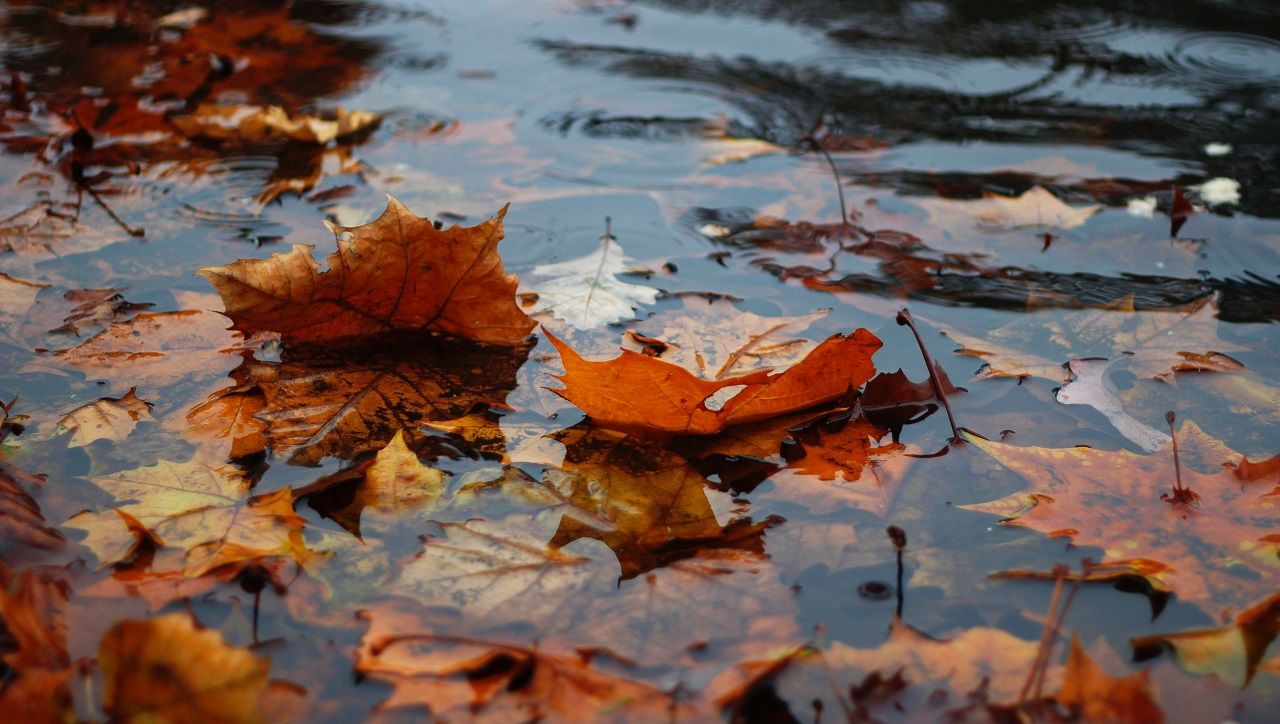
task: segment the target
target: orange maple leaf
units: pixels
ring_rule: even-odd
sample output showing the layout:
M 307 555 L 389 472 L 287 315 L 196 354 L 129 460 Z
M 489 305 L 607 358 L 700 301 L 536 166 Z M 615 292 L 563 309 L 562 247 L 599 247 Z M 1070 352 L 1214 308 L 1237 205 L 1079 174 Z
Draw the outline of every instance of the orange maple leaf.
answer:
M 380 334 L 429 331 L 490 344 L 514 346 L 526 339 L 534 324 L 515 303 L 516 277 L 505 273 L 497 249 L 506 208 L 476 227 L 438 230 L 432 222 L 417 216 L 392 197 L 380 218 L 359 227 L 328 226 L 338 237 L 338 250 L 327 258 L 329 268 L 321 273 L 308 245 L 295 245 L 291 251 L 266 260 L 246 259 L 197 271 L 216 287 L 237 330 L 277 332 L 285 343 L 349 343 Z
M 798 363 L 779 374 L 764 369 L 731 378 L 708 380 L 696 376 L 685 368 L 625 349 L 616 358 L 606 361 L 585 360 L 569 345 L 548 332 L 549 338 L 560 354 L 566 373 L 557 377 L 565 388 L 551 390 L 583 410 L 598 425 L 620 429 L 696 435 L 713 435 L 730 426 L 773 417 L 830 402 L 863 384 L 876 372 L 870 356 L 881 347 L 881 341 L 864 328 L 847 335 L 834 335 L 823 342 Z M 706 400 L 724 388 L 743 387 L 718 409 L 709 408 Z

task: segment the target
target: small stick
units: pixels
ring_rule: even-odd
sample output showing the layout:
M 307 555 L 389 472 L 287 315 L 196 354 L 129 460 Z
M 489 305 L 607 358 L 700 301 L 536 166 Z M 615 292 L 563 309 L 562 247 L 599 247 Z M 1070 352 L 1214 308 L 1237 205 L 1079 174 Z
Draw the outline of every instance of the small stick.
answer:
M 127 225 L 100 197 L 96 191 L 86 184 L 80 182 L 79 186 L 90 195 L 93 199 L 109 216 L 114 221 L 127 233 L 131 236 L 137 238 L 141 238 L 145 237 L 145 230 L 141 228 L 133 228 Z
M 886 531 L 896 550 L 897 567 L 896 584 L 896 604 L 895 617 L 900 620 L 903 614 L 904 604 L 903 577 L 904 579 L 903 552 L 907 542 L 906 534 L 901 528 L 895 525 L 889 525 Z
M 951 444 L 959 444 L 963 442 L 959 428 L 954 417 L 953 412 L 936 371 L 936 364 L 928 351 L 908 309 L 904 308 L 897 313 L 896 320 L 899 326 L 908 326 L 914 335 L 927 367 L 930 381 L 934 394 L 941 403 L 947 415 L 952 433 Z
M 841 214 L 844 241 L 850 240 L 852 236 L 845 199 L 842 188 L 842 178 L 830 154 L 821 144 L 814 135 L 823 124 L 823 119 L 820 115 L 810 130 L 801 140 L 806 142 L 824 157 L 832 171 L 836 185 Z
M 1051 645 L 1052 631 L 1051 623 L 1055 618 L 1069 567 L 1059 564 L 1054 567 L 1054 585 L 1046 621 L 1038 646 L 1036 657 L 1031 670 L 1018 696 L 1017 705 L 1018 710 L 1026 703 L 1027 697 L 1038 677 L 1044 664 L 1048 658 L 1048 651 Z
M 1195 506 L 1199 505 L 1200 496 L 1182 483 L 1178 444 L 1174 423 L 1176 419 L 1176 413 L 1171 410 L 1166 413 L 1165 419 L 1170 429 L 1175 470 L 1175 484 L 1172 493 L 1161 494 L 1161 499 L 1171 504 L 1182 504 Z

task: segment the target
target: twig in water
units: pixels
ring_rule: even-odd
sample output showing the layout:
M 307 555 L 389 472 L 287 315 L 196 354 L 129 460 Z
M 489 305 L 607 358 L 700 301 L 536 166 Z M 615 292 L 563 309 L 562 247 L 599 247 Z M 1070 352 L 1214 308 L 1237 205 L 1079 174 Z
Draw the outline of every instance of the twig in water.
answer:
M 930 381 L 934 394 L 941 403 L 946 413 L 952 432 L 951 444 L 956 445 L 962 443 L 963 439 L 937 372 L 936 364 L 928 351 L 908 309 L 904 308 L 897 313 L 896 320 L 899 326 L 908 326 L 914 335 L 927 367 Z

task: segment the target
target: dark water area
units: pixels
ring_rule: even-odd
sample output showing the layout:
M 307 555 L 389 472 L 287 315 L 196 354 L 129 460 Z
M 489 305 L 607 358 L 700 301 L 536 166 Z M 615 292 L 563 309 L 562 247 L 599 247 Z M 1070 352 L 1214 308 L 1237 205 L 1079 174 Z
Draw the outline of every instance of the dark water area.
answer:
M 623 442 L 599 470 L 574 468 L 606 446 L 575 408 L 547 391 L 560 367 L 544 332 L 513 360 L 413 344 L 367 356 L 301 361 L 277 344 L 248 345 L 215 322 L 183 322 L 151 340 L 132 328 L 110 358 L 76 350 L 141 315 L 224 308 L 197 269 L 313 245 L 317 259 L 337 248 L 324 222 L 351 227 L 376 219 L 390 195 L 421 216 L 470 227 L 507 205 L 504 267 L 532 291 L 544 266 L 596 252 L 607 227 L 630 260 L 626 281 L 657 291 L 627 320 L 577 330 L 546 313 L 536 319 L 592 356 L 610 357 L 624 332 L 713 296 L 763 318 L 819 314 L 802 336 L 816 340 L 863 326 L 884 341 L 875 368 L 927 379 L 915 338 L 894 316 L 907 306 L 937 364 L 962 391 L 949 397 L 960 427 L 1015 446 L 1152 453 L 1168 438 L 1167 410 L 1253 461 L 1280 454 L 1280 10 L 1273 2 L 912 2 L 555 0 L 531 2 L 100 2 L 0 4 L 0 397 L 24 429 L 0 441 L 0 461 L 48 478 L 31 498 L 71 547 L 56 553 L 0 558 L 5 570 L 38 565 L 73 579 L 67 624 L 70 661 L 95 657 L 102 633 L 115 621 L 181 611 L 271 661 L 270 677 L 305 688 L 304 718 L 315 721 L 418 718 L 425 710 L 406 682 L 447 658 L 427 679 L 499 681 L 517 698 L 520 678 L 500 669 L 460 673 L 465 656 L 427 647 L 385 662 L 359 648 L 372 620 L 397 621 L 410 601 L 421 629 L 552 655 L 593 656 L 592 666 L 697 704 L 743 662 L 770 660 L 802 644 L 875 649 L 898 619 L 933 638 L 994 629 L 1035 645 L 1054 594 L 1053 581 L 993 579 L 994 572 L 1178 554 L 1177 574 L 1209 580 L 1170 592 L 1136 575 L 1080 586 L 1053 655 L 1057 666 L 1073 633 L 1113 676 L 1149 668 L 1168 721 L 1275 721 L 1280 714 L 1280 645 L 1265 641 L 1248 684 L 1179 664 L 1170 648 L 1141 663 L 1131 639 L 1223 626 L 1278 587 L 1276 551 L 1222 553 L 1212 536 L 1169 539 L 1098 516 L 1107 534 L 1076 542 L 963 507 L 1037 488 L 972 446 L 948 448 L 951 427 L 937 400 L 868 411 L 906 453 L 843 482 L 796 471 L 797 454 L 846 428 L 840 414 L 793 430 L 782 449 L 760 452 L 697 441 Z M 357 444 L 284 428 L 280 412 L 260 449 L 220 448 L 206 463 L 245 478 L 254 496 L 292 489 L 309 558 L 266 584 L 258 568 L 150 601 L 107 584 L 162 561 L 107 560 L 75 516 L 121 505 L 103 479 L 166 461 L 203 460 L 192 411 L 228 395 L 271 395 L 292 379 L 322 378 L 335 390 L 393 368 L 411 391 L 450 381 L 403 420 L 420 460 L 445 472 L 452 503 L 350 523 L 353 485 L 394 430 Z M 338 108 L 381 113 L 381 122 L 325 142 L 185 132 L 180 122 L 210 103 L 332 118 Z M 76 406 L 133 389 L 153 407 L 127 438 L 72 444 L 61 419 Z M 573 574 L 508 574 L 521 560 L 460 536 L 475 530 L 581 559 Z M 1062 404 L 1067 361 L 1106 357 L 1104 404 Z M 782 679 L 759 687 L 800 721 L 813 718 L 813 698 L 839 699 Z M 1180 345 L 1211 356 L 1218 371 L 1193 372 L 1143 354 Z M 661 503 L 609 485 L 680 469 Z M 109 290 L 112 300 L 68 329 L 74 290 Z M 496 442 L 446 424 L 470 412 L 495 421 Z M 1277 532 L 1271 504 L 1221 518 Z M 469 573 L 446 576 L 460 562 L 429 553 L 447 539 L 468 552 Z M 90 689 L 74 691 L 77 716 L 102 719 Z M 885 526 L 899 525 L 909 537 L 901 572 Z M 535 709 L 478 709 L 477 717 L 533 718 Z M 1092 504 L 1129 509 L 1103 488 Z M 482 387 L 502 405 L 472 405 Z

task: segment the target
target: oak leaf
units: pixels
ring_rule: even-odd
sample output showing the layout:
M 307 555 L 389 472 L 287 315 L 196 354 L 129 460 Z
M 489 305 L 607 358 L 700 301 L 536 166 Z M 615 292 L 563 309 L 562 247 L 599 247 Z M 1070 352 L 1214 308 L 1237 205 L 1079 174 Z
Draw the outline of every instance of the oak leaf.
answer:
M 210 281 L 222 298 L 234 329 L 247 332 L 277 332 L 286 344 L 351 344 L 361 339 L 390 333 L 435 332 L 489 344 L 514 346 L 524 342 L 534 324 L 515 304 L 516 279 L 505 273 L 497 250 L 505 207 L 497 216 L 475 227 L 437 230 L 433 223 L 417 216 L 391 197 L 380 218 L 359 227 L 329 226 L 338 238 L 338 249 L 327 258 L 329 268 L 321 273 L 307 245 L 295 245 L 291 251 L 266 260 L 243 259 L 228 265 L 202 268 L 198 273 Z
M 94 483 L 117 498 L 119 507 L 99 513 L 88 511 L 72 517 L 66 524 L 90 533 L 85 543 L 105 565 L 129 558 L 145 537 L 155 543 L 186 550 L 182 571 L 196 577 L 223 565 L 273 556 L 292 556 L 303 562 L 312 555 L 301 540 L 303 520 L 294 511 L 289 487 L 249 498 L 250 483 L 243 472 L 231 466 L 212 466 L 201 461 L 198 456 L 183 463 L 161 460 L 155 465 L 93 478 Z
M 1233 625 L 1223 627 L 1138 637 L 1131 640 L 1136 655 L 1146 659 L 1164 647 L 1172 649 L 1183 668 L 1194 674 L 1212 673 L 1227 683 L 1243 688 L 1251 682 L 1265 659 L 1269 647 L 1280 635 L 1280 592 L 1274 592 L 1238 614 Z
M 191 722 L 199 721 L 234 722 L 258 721 L 260 700 L 267 688 L 268 662 L 260 659 L 247 649 L 228 646 L 219 631 L 197 629 L 187 614 L 173 613 L 146 620 L 124 620 L 113 625 L 102 638 L 98 656 L 104 682 L 103 707 L 113 720 L 129 722 L 158 721 Z
M 136 397 L 136 387 L 130 389 L 122 398 L 103 398 L 79 407 L 67 413 L 58 423 L 59 429 L 73 433 L 68 447 L 81 447 L 98 440 L 122 441 L 134 430 L 139 422 L 155 421 L 149 412 L 153 404 Z
M 785 371 L 773 373 L 763 369 L 744 375 L 713 380 L 700 378 L 685 368 L 624 349 L 616 359 L 590 362 L 552 334 L 547 335 L 560 354 L 566 373 L 558 377 L 565 387 L 552 390 L 581 409 L 599 425 L 621 429 L 680 434 L 711 435 L 730 426 L 790 413 L 833 401 L 865 383 L 875 371 L 870 356 L 882 345 L 879 339 L 863 328 L 848 335 L 834 335 L 817 346 L 802 360 Z M 742 387 L 717 409 L 711 409 L 706 401 L 722 389 Z
M 633 260 L 625 254 L 614 236 L 607 232 L 600 240 L 600 248 L 588 255 L 567 261 L 535 266 L 533 276 L 545 279 L 531 285 L 538 299 L 531 309 L 534 313 L 547 311 L 578 329 L 591 329 L 634 316 L 634 309 L 643 304 L 651 304 L 657 299 L 658 289 L 624 282 L 617 276 L 628 269 Z
M 1244 350 L 1241 346 L 1222 340 L 1217 334 L 1217 299 L 1211 296 L 1165 310 L 1136 310 L 1131 295 L 1096 310 L 1028 314 L 979 338 L 946 327 L 945 333 L 963 346 L 956 353 L 983 359 L 985 364 L 978 374 L 989 377 L 1040 377 L 1054 381 L 1067 381 L 1063 366 L 1071 358 L 1099 357 L 1113 359 L 1125 354 L 1129 366 L 1138 374 L 1164 381 L 1172 381 L 1174 372 L 1242 370 L 1243 366 L 1225 353 Z M 1059 360 L 1023 351 L 1047 332 L 1049 343 L 1062 354 Z
M 1050 448 L 1022 447 L 992 442 L 967 433 L 966 440 L 1029 482 L 1031 487 L 998 500 L 959 507 L 1001 516 L 1004 524 L 1030 528 L 1052 536 L 1068 537 L 1077 545 L 1102 547 L 1105 551 L 1104 563 L 1118 564 L 1137 559 L 1135 569 L 1158 587 L 1211 610 L 1217 605 L 1239 605 L 1268 592 L 1280 568 L 1280 532 L 1276 525 L 1276 510 L 1280 497 L 1273 494 L 1275 486 L 1265 481 L 1243 482 L 1231 467 L 1243 459 L 1187 421 L 1178 432 L 1182 486 L 1199 495 L 1199 505 L 1181 503 L 1171 497 L 1175 479 L 1174 458 L 1168 448 L 1148 455 L 1083 448 Z

